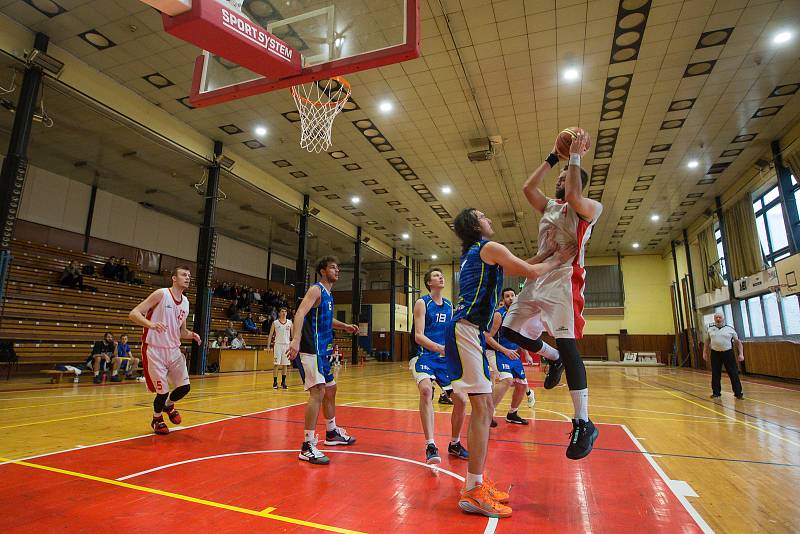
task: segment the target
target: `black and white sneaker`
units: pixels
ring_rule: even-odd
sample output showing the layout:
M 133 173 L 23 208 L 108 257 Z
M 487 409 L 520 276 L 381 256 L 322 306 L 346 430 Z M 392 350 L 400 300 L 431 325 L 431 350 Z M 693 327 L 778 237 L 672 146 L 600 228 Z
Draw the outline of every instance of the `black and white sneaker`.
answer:
M 527 425 L 530 423 L 525 419 L 520 417 L 517 412 L 509 412 L 506 416 L 505 420 L 509 423 L 521 425 Z
M 276 381 L 274 381 L 273 384 L 272 388 L 274 389 L 278 389 L 278 385 Z
M 444 405 L 453 405 L 454 403 L 448 395 L 444 392 L 443 391 L 438 400 L 438 403 Z
M 535 395 L 533 391 L 533 390 L 528 389 L 530 390 L 527 390 L 526 395 L 527 404 L 529 408 L 533 408 L 535 404 L 536 400 L 535 399 Z
M 307 441 L 303 443 L 299 455 L 299 459 L 315 465 L 325 465 L 329 464 L 329 458 L 316 448 L 317 440 L 315 435 L 314 441 Z
M 426 464 L 437 464 L 441 463 L 441 458 L 438 449 L 433 443 L 427 445 L 426 450 Z
M 448 446 L 448 453 L 459 458 L 464 460 L 468 460 L 469 456 L 468 452 L 463 446 L 460 441 L 454 444 L 450 443 Z
M 570 442 L 566 451 L 566 455 L 569 459 L 578 460 L 587 456 L 592 450 L 594 441 L 597 439 L 599 433 L 596 427 L 590 420 L 586 421 L 573 419 L 573 429 L 570 435 Z
M 332 431 L 326 431 L 326 437 L 324 444 L 329 446 L 344 445 L 353 445 L 357 440 L 353 437 L 348 435 L 346 431 L 342 427 L 338 427 Z
M 549 390 L 557 386 L 559 383 L 564 370 L 563 360 L 559 358 L 560 359 L 554 361 L 548 360 L 548 371 L 544 381 L 544 388 Z

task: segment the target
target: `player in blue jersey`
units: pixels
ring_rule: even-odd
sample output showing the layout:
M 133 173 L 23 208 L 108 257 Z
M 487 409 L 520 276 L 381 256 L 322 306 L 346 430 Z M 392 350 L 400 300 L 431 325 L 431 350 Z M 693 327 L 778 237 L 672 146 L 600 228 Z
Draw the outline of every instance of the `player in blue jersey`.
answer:
M 340 329 L 352 334 L 358 334 L 358 326 L 340 322 L 333 317 L 333 307 L 332 286 L 339 278 L 338 260 L 332 256 L 325 256 L 317 262 L 316 271 L 322 279 L 309 288 L 295 313 L 292 339 L 287 354 L 299 369 L 304 388 L 310 395 L 305 411 L 305 424 L 304 439 L 298 459 L 314 464 L 325 465 L 329 463 L 329 458 L 317 449 L 317 437 L 315 431 L 321 405 L 326 423 L 326 432 L 325 445 L 351 445 L 357 441 L 342 428 L 336 425 L 335 412 L 336 385 L 328 357 L 333 353 L 333 329 Z
M 501 403 L 509 388 L 513 385 L 514 389 L 511 402 L 511 408 L 506 417 L 506 421 L 513 424 L 528 425 L 528 421 L 518 415 L 518 410 L 526 395 L 533 401 L 533 392 L 529 390 L 525 373 L 520 357 L 519 346 L 506 338 L 499 332 L 503 319 L 516 296 L 515 291 L 511 288 L 505 288 L 502 292 L 502 304 L 494 313 L 492 325 L 489 331 L 485 333 L 487 346 L 495 350 L 495 368 L 498 374 L 498 382 L 494 385 L 493 398 L 495 408 Z M 491 426 L 496 426 L 493 420 Z
M 437 464 L 442 461 L 434 439 L 434 413 L 432 401 L 433 381 L 437 381 L 444 391 L 452 390 L 444 354 L 445 330 L 452 317 L 453 308 L 451 302 L 441 296 L 446 282 L 440 269 L 434 267 L 424 273 L 424 283 L 430 293 L 417 300 L 413 308 L 415 341 L 418 347 L 416 356 L 411 359 L 410 367 L 420 393 L 419 408 L 422 425 L 426 441 L 426 463 Z M 447 450 L 450 454 L 463 459 L 468 459 L 468 453 L 460 442 L 460 434 L 466 414 L 466 394 L 455 392 L 452 396 L 454 406 L 451 418 L 451 440 Z
M 490 328 L 495 310 L 499 303 L 504 273 L 531 278 L 536 278 L 551 271 L 572 257 L 578 249 L 574 246 L 558 250 L 542 263 L 532 264 L 516 257 L 504 245 L 488 240 L 494 233 L 490 219 L 479 210 L 468 208 L 461 211 L 454 220 L 454 229 L 462 244 L 459 296 L 453 316 L 446 330 L 445 348 L 448 370 L 455 392 L 468 394 L 472 410 L 468 433 L 470 452 L 465 486 L 460 495 L 458 506 L 466 512 L 482 514 L 491 517 L 509 517 L 513 511 L 506 504 L 510 494 L 498 490 L 492 482 L 483 476 L 485 460 L 487 455 L 489 432 L 493 409 L 492 386 L 485 350 L 484 332 Z

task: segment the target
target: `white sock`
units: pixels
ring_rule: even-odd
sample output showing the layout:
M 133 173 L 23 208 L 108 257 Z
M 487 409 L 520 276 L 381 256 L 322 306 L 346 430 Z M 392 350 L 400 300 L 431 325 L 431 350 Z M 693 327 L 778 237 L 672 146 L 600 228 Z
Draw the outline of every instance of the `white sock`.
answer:
M 335 417 L 333 418 L 324 420 L 326 421 L 326 430 L 328 431 L 332 431 L 336 429 L 337 427 Z
M 518 408 L 511 408 L 508 413 L 511 414 L 516 413 L 518 410 Z
M 435 444 L 435 440 L 433 439 L 429 439 L 427 440 L 426 441 L 426 445 L 433 445 Z
M 174 408 L 174 401 L 172 401 L 169 399 L 168 399 L 165 404 L 165 406 L 168 410 L 168 411 L 172 409 L 173 406 Z
M 155 411 L 152 418 L 157 419 L 163 416 L 161 412 L 156 413 Z
M 575 419 L 586 421 L 588 421 L 588 389 L 583 389 L 581 390 L 571 390 L 570 394 L 572 398 L 575 414 Z
M 95 371 L 94 374 L 94 376 L 99 376 L 99 371 Z
M 554 348 L 546 343 L 543 343 L 543 347 L 537 354 L 540 356 L 552 361 L 559 360 L 559 355 L 558 350 Z
M 307 442 L 312 442 L 315 436 L 315 432 L 312 428 L 312 430 L 304 430 L 304 441 Z
M 466 489 L 469 490 L 473 489 L 476 485 L 483 484 L 483 474 L 473 474 L 468 472 L 466 479 Z
M 460 437 L 455 437 L 451 439 L 450 442 L 451 445 L 455 445 L 455 444 L 459 443 L 460 439 Z

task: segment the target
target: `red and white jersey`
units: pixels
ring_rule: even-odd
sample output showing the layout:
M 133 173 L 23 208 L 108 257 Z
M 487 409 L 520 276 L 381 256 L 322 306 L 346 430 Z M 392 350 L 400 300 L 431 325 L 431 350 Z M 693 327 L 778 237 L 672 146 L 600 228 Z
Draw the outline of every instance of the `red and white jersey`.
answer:
M 578 244 L 578 252 L 572 262 L 564 265 L 543 276 L 536 279 L 533 283 L 539 287 L 555 283 L 562 284 L 567 279 L 573 278 L 577 273 L 580 280 L 581 292 L 583 283 L 583 270 L 585 255 L 585 246 L 591 235 L 592 228 L 599 218 L 602 208 L 591 221 L 584 220 L 564 201 L 549 198 L 539 225 L 540 248 L 544 245 L 543 241 L 554 240 L 561 247 L 573 244 Z M 578 281 L 573 279 L 573 283 Z
M 155 323 L 163 323 L 167 329 L 162 333 L 155 330 L 144 328 L 143 342 L 152 347 L 169 348 L 176 348 L 181 346 L 181 331 L 182 325 L 189 312 L 189 300 L 181 294 L 180 301 L 173 296 L 170 288 L 163 288 L 158 290 L 161 297 L 157 305 L 148 311 L 147 319 Z
M 288 318 L 285 323 L 281 323 L 279 319 L 276 319 L 273 323 L 275 327 L 275 339 L 274 343 L 277 345 L 286 345 L 290 344 L 291 337 L 291 333 L 293 325 L 292 321 Z

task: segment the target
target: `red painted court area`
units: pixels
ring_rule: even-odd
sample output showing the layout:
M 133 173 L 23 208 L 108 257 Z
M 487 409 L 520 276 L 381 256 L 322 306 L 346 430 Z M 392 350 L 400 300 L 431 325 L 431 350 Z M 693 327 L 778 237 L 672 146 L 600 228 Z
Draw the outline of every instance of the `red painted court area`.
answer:
M 359 440 L 349 448 L 320 447 L 330 453 L 331 466 L 312 466 L 296 459 L 303 428 L 303 406 L 293 406 L 181 430 L 164 437 L 144 437 L 30 459 L 30 465 L 10 464 L 0 465 L 0 490 L 5 497 L 4 532 L 87 531 L 106 527 L 117 532 L 148 531 L 191 532 L 456 532 L 492 532 L 494 521 L 462 513 L 456 506 L 457 494 L 467 462 L 444 456 L 440 471 L 423 465 L 423 442 L 417 412 L 339 406 L 336 420 Z M 502 488 L 512 483 L 513 517 L 496 522 L 496 532 L 701 532 L 700 528 L 621 426 L 602 424 L 596 450 L 584 461 L 572 462 L 563 455 L 570 423 L 539 420 L 524 428 L 503 423 L 493 432 L 487 471 Z M 450 416 L 437 413 L 437 445 L 445 450 Z M 192 411 L 184 410 L 184 422 L 191 425 Z

